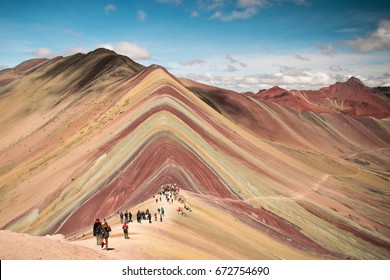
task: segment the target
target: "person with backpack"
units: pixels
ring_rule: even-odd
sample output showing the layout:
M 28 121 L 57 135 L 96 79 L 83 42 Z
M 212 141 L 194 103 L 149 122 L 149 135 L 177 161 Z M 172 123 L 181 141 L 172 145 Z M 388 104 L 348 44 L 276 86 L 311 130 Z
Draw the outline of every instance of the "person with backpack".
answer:
M 104 222 L 101 233 L 102 233 L 101 243 L 101 247 L 103 248 L 105 244 L 106 246 L 106 250 L 108 250 L 108 243 L 109 233 L 111 230 L 111 229 L 107 222 Z
M 127 209 L 125 213 L 124 214 L 126 224 L 127 223 L 129 222 L 128 215 L 128 213 Z
M 99 240 L 101 237 L 102 224 L 101 223 L 99 219 L 96 219 L 96 220 L 93 226 L 93 236 L 97 237 L 96 238 L 97 245 L 99 245 Z
M 122 227 L 124 235 L 125 240 L 126 239 L 129 239 L 128 234 L 128 226 L 126 222 L 127 221 L 125 221 Z

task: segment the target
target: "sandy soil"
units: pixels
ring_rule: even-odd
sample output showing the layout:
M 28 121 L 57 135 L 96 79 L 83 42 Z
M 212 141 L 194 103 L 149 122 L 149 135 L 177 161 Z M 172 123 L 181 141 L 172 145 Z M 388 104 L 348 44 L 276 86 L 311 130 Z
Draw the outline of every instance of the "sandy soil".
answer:
M 172 204 L 165 201 L 156 203 L 153 197 L 131 210 L 134 215 L 137 209 L 144 210 L 149 209 L 152 213 L 162 206 L 165 210 L 165 216 L 162 222 L 152 220 L 151 224 L 147 221 L 129 223 L 129 239 L 125 239 L 122 232 L 119 216 L 108 220 L 112 229 L 109 240 L 109 251 L 96 245 L 96 240 L 89 229 L 79 235 L 71 237 L 67 240 L 62 235 L 46 236 L 35 236 L 7 231 L 0 231 L 0 241 L 3 245 L 0 254 L 0 259 L 42 259 L 46 260 L 55 259 L 115 259 L 119 260 L 134 259 L 156 260 L 161 259 L 170 260 L 181 259 L 185 260 L 210 259 L 318 259 L 319 257 L 290 247 L 274 239 L 239 221 L 233 216 L 229 215 L 203 201 L 192 198 L 186 193 L 187 203 L 191 209 L 185 216 L 177 213 L 177 207 L 183 207 L 182 203 L 176 201 Z

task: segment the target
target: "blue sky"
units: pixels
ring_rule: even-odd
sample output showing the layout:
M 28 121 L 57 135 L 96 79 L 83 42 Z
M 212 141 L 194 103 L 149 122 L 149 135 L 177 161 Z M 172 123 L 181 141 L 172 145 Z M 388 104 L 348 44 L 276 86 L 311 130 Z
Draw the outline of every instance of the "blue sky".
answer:
M 390 85 L 390 2 L 381 0 L 362 1 L 271 0 L 142 0 L 38 1 L 0 0 L 0 68 L 13 67 L 25 60 L 37 57 L 67 56 L 79 52 L 86 53 L 98 47 L 105 47 L 127 56 L 144 65 L 159 64 L 165 67 L 176 76 L 192 78 L 198 81 L 239 91 L 256 91 L 276 85 L 290 89 L 318 88 L 356 76 L 370 86 Z

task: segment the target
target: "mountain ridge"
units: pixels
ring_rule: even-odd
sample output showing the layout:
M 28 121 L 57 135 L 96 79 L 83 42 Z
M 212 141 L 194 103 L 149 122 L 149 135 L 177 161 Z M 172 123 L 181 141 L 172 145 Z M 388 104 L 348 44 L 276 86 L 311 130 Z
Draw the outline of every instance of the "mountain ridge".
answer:
M 246 95 L 259 99 L 277 103 L 289 107 L 293 108 L 299 111 L 309 111 L 323 113 L 339 112 L 345 114 L 359 116 L 367 116 L 381 119 L 388 117 L 390 112 L 389 108 L 390 100 L 387 96 L 378 92 L 375 94 L 370 88 L 366 87 L 362 81 L 355 77 L 351 77 L 345 82 L 336 82 L 335 84 L 316 90 L 286 90 L 276 86 L 266 90 L 260 90 L 257 94 L 250 93 L 246 93 Z

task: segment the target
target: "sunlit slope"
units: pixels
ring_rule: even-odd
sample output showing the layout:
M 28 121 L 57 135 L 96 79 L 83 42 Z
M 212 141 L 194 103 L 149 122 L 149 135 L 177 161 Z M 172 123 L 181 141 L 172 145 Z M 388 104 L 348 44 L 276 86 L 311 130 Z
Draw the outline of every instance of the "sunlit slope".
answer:
M 91 80 L 81 88 L 55 98 L 47 88 L 40 95 L 46 102 L 24 114 L 29 93 L 29 75 L 23 78 L 25 91 L 10 91 L 0 99 L 0 110 L 7 110 L 9 104 L 16 102 L 12 112 L 12 126 L 7 122 L 0 123 L 7 133 L 1 143 L 1 227 L 34 234 L 61 233 L 69 236 L 82 232 L 97 217 L 108 217 L 151 198 L 167 181 L 174 182 L 200 200 L 236 217 L 256 230 L 287 246 L 324 258 L 389 258 L 389 191 L 388 170 L 382 163 L 388 164 L 389 125 L 387 120 L 355 119 L 341 115 L 310 113 L 309 117 L 275 104 L 270 104 L 231 92 L 227 95 L 236 102 L 236 109 L 228 110 L 230 103 L 214 99 L 211 103 L 159 66 L 154 65 L 117 77 L 109 70 L 102 75 L 91 75 Z M 369 165 L 354 161 L 358 152 L 374 155 Z M 356 132 L 347 136 L 342 128 L 345 123 L 354 124 Z M 236 115 L 247 107 L 254 120 Z M 56 73 L 54 87 L 65 87 L 67 80 L 62 85 Z M 298 118 L 304 119 L 303 126 L 311 135 L 305 136 Z M 269 127 L 266 136 L 259 128 L 259 119 L 262 127 Z M 278 126 L 275 138 L 271 138 L 274 124 Z M 333 143 L 323 148 L 315 142 L 322 143 Z M 365 140 L 360 136 L 368 132 L 372 132 Z M 328 151 L 343 150 L 333 155 Z M 296 126 L 289 125 L 297 119 Z M 349 161 L 342 158 L 349 154 Z M 56 100 L 61 102 L 52 107 Z M 219 225 L 214 226 L 217 234 Z

